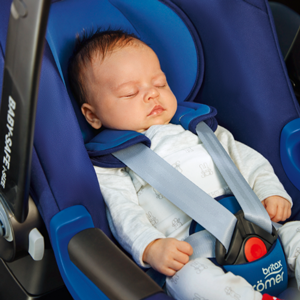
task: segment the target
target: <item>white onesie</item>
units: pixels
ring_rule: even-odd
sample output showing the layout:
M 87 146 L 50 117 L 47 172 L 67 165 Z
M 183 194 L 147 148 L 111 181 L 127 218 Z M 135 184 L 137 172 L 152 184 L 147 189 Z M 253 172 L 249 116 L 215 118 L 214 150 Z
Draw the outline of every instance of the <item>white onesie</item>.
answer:
M 105 168 L 95 167 L 96 172 L 100 186 L 107 208 L 108 221 L 113 234 L 119 242 L 128 252 L 132 254 L 133 258 L 140 266 L 148 267 L 142 260 L 143 252 L 149 243 L 160 238 L 173 237 L 183 241 L 189 234 L 189 227 L 192 219 L 184 213 L 128 168 Z M 213 197 L 231 193 L 228 187 L 198 137 L 189 131 L 184 130 L 182 126 L 169 124 L 167 125 L 155 125 L 151 127 L 144 133 L 151 141 L 151 149 L 206 192 Z M 215 133 L 217 137 L 253 190 L 261 201 L 270 196 L 277 195 L 287 199 L 292 203 L 291 199 L 274 173 L 273 169 L 267 160 L 256 151 L 241 143 L 235 141 L 231 133 L 225 129 L 219 126 Z M 206 266 L 210 266 L 212 277 L 217 276 L 225 285 L 223 291 L 229 293 L 227 287 L 232 288 L 231 295 L 235 286 L 229 285 L 233 280 L 243 290 L 244 287 L 252 291 L 246 298 L 243 294 L 243 299 L 261 299 L 261 294 L 254 291 L 250 285 L 242 278 L 237 281 L 236 276 L 229 273 L 220 277 L 221 269 L 205 258 Z M 189 299 L 174 291 L 174 287 L 179 286 L 174 277 L 173 283 L 171 282 L 168 287 L 170 293 L 177 299 Z M 214 288 L 206 284 L 200 287 L 200 289 L 209 288 L 213 291 L 213 296 L 209 299 L 219 299 Z M 211 269 L 212 264 L 216 270 Z M 241 293 L 240 288 L 236 293 Z M 193 294 L 199 294 L 196 290 Z M 188 266 L 190 261 L 182 270 Z

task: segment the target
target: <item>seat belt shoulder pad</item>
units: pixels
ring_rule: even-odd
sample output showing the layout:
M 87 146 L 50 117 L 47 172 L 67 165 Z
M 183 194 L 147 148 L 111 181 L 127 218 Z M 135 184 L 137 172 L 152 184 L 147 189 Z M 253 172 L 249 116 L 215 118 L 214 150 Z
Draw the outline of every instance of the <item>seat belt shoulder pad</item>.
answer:
M 128 131 L 105 129 L 96 136 L 88 143 L 85 145 L 89 156 L 94 166 L 97 166 L 107 168 L 121 168 L 126 166 L 111 154 L 112 153 L 119 150 L 124 149 L 138 143 L 142 143 L 149 147 L 151 146 L 151 141 L 144 135 L 140 133 L 133 131 Z
M 191 102 L 183 102 L 178 105 L 177 110 L 174 116 L 171 121 L 171 123 L 176 124 L 180 124 L 183 128 L 192 132 L 196 134 L 196 127 L 199 122 L 204 121 L 214 132 L 216 129 L 218 124 L 215 118 L 217 111 L 214 107 L 212 107 L 202 104 Z

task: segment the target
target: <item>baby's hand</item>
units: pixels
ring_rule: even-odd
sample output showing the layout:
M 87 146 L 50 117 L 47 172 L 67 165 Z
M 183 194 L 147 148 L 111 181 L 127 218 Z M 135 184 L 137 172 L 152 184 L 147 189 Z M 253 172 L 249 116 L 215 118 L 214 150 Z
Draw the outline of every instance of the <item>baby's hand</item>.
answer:
M 186 242 L 182 241 L 172 238 L 166 238 L 162 239 L 159 239 L 152 242 L 145 249 L 143 257 L 143 261 L 150 264 L 154 269 L 167 276 L 172 276 L 179 270 L 189 261 L 189 257 L 193 252 L 191 245 Z
M 263 206 L 265 207 L 270 217 L 273 222 L 285 221 L 286 219 L 290 217 L 291 213 L 291 203 L 287 200 L 286 199 L 279 196 L 272 196 L 267 198 L 262 201 Z

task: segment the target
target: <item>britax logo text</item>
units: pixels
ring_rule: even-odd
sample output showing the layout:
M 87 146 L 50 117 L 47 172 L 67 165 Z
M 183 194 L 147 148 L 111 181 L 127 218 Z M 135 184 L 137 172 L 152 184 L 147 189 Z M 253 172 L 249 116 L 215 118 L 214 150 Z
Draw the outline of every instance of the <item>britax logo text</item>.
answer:
M 6 177 L 6 172 L 10 169 L 11 157 L 12 138 L 13 134 L 14 124 L 15 111 L 16 107 L 16 103 L 10 95 L 9 97 L 8 109 L 7 114 L 7 122 L 6 126 L 8 130 L 7 134 L 5 136 L 5 143 L 3 159 L 2 172 L 0 185 L 5 189 L 6 181 L 7 175 Z
M 264 276 L 264 280 L 260 280 L 256 282 L 258 283 L 252 287 L 259 292 L 261 292 L 283 281 L 283 274 L 284 276 L 283 267 L 281 261 L 282 260 L 280 260 L 275 263 L 271 264 L 270 264 L 268 268 L 262 268 L 262 272 Z

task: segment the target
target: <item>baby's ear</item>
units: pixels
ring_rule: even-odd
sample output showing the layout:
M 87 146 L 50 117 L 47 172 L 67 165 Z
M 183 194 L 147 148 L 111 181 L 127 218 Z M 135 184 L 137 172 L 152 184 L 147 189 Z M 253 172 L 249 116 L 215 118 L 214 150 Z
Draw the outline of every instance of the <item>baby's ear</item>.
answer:
M 85 103 L 81 106 L 81 110 L 87 121 L 94 129 L 100 129 L 102 125 L 102 123 L 95 113 L 95 109 L 90 104 L 86 103 Z

